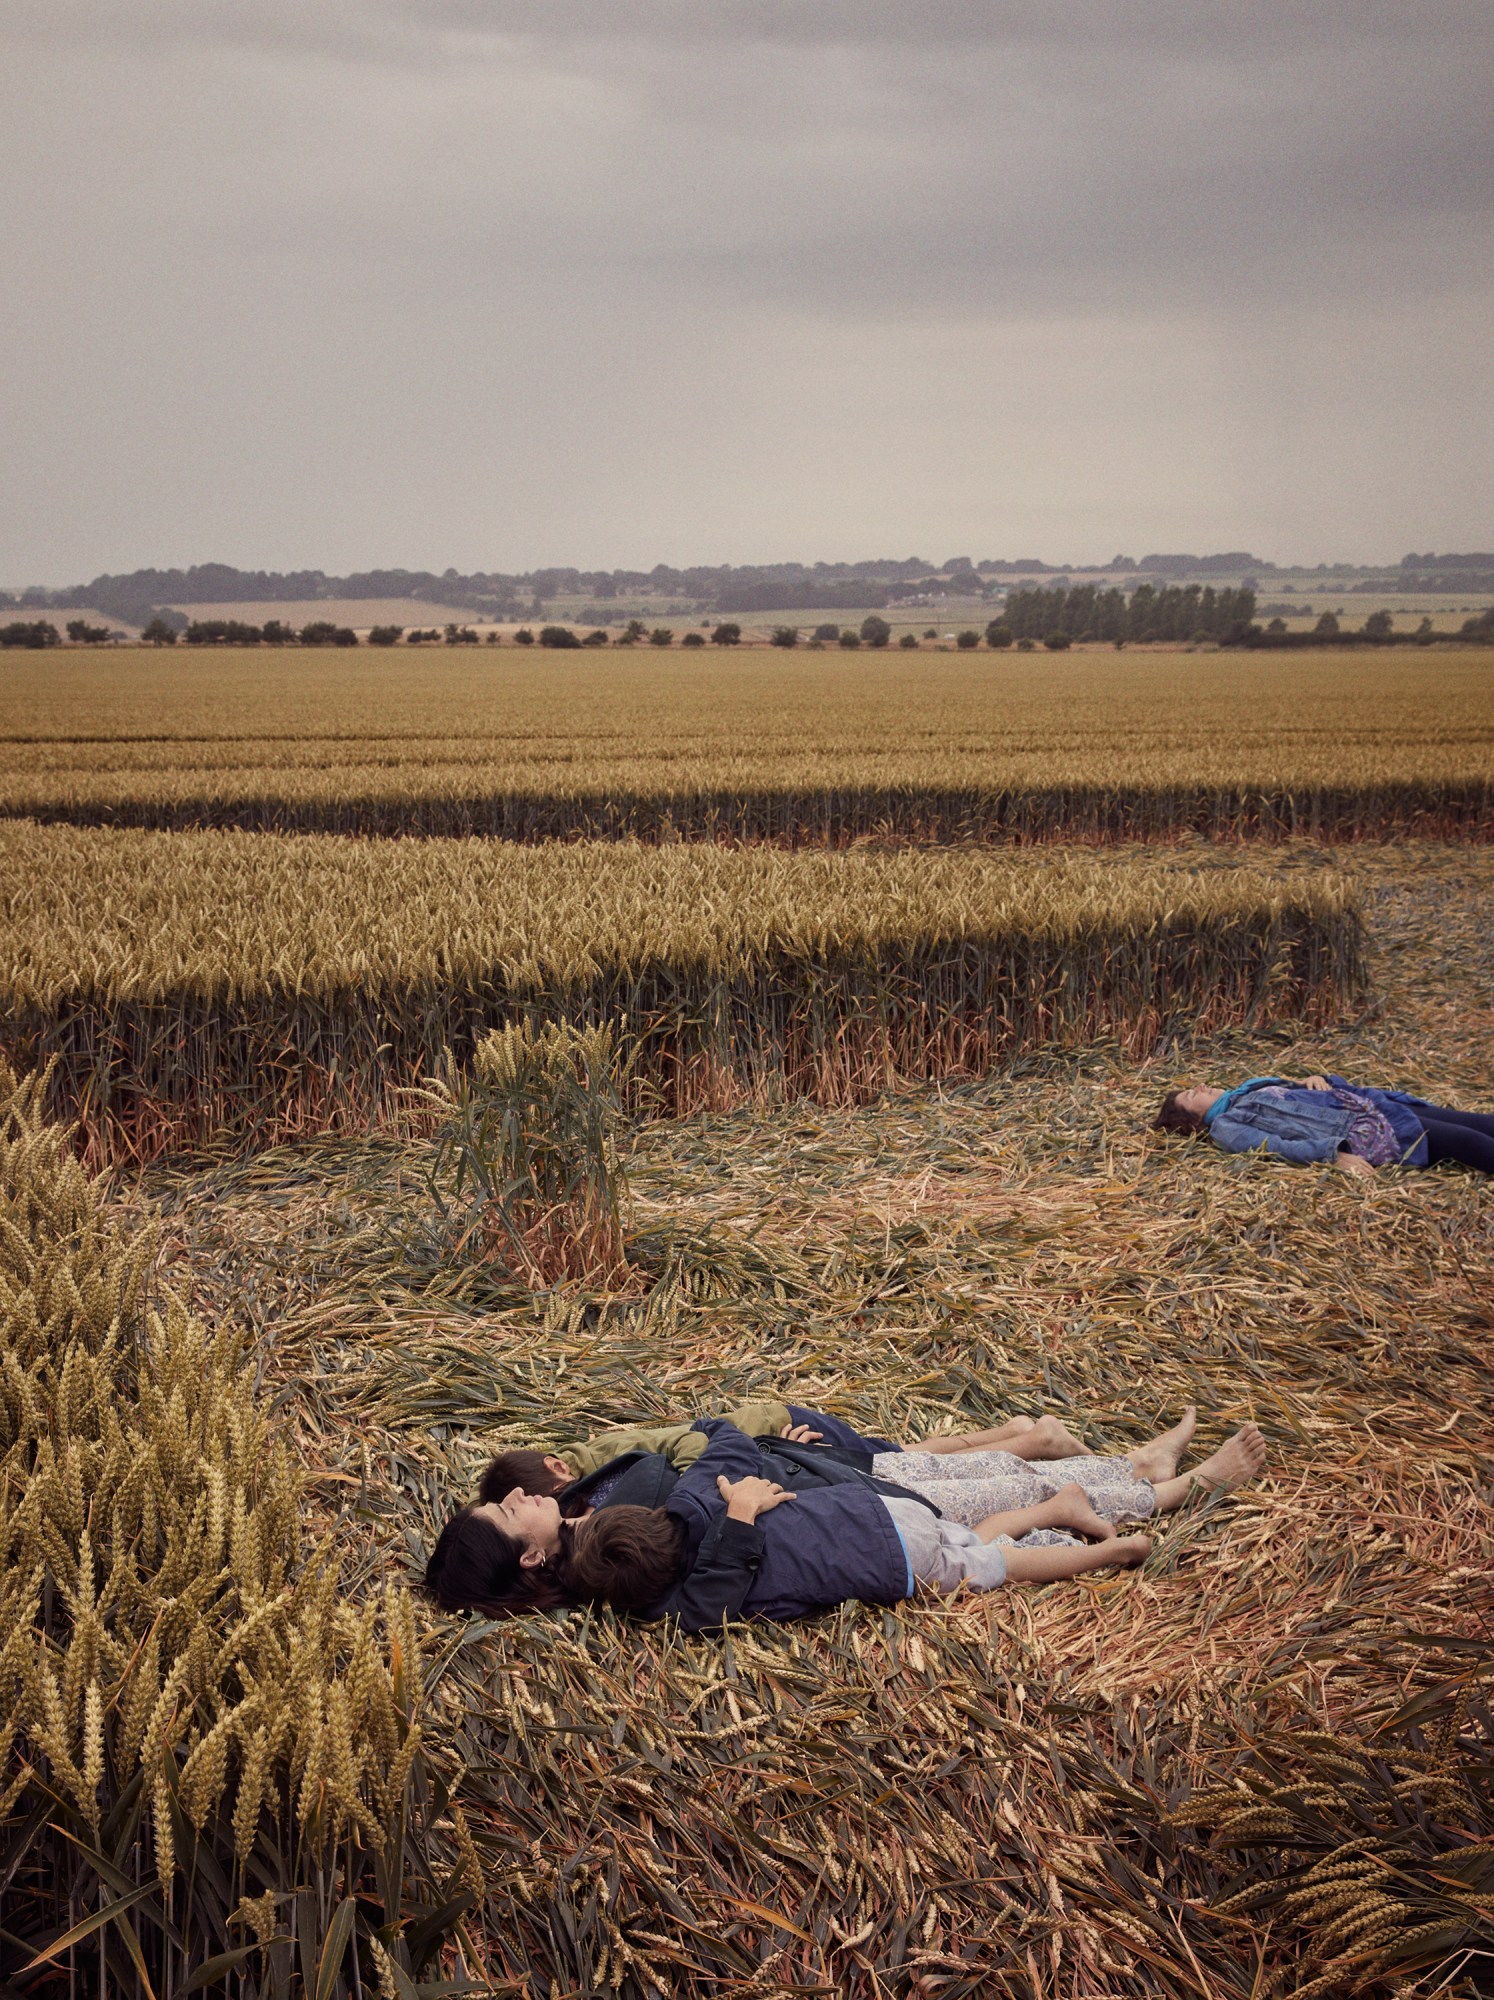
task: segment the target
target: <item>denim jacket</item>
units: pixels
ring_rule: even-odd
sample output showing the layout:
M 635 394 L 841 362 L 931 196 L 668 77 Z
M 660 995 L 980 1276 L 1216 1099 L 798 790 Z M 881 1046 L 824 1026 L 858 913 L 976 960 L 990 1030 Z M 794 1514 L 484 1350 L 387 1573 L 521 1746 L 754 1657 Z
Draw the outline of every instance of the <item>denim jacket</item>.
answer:
M 1274 1156 L 1300 1163 L 1332 1160 L 1349 1135 L 1354 1114 L 1338 1105 L 1327 1093 L 1287 1085 L 1249 1091 L 1208 1123 L 1209 1136 L 1225 1151 L 1239 1153 L 1263 1149 Z
M 1278 1085 L 1270 1092 L 1258 1088 L 1233 1101 L 1224 1113 L 1210 1121 L 1207 1129 L 1214 1142 L 1226 1151 L 1240 1153 L 1258 1150 L 1298 1163 L 1331 1161 L 1348 1137 L 1354 1114 L 1335 1103 L 1327 1093 L 1293 1085 Z M 1419 1101 L 1403 1094 L 1351 1085 L 1385 1114 L 1406 1150 L 1406 1164 L 1425 1164 L 1425 1140 L 1413 1108 Z M 1336 1077 L 1329 1080 L 1340 1085 L 1344 1080 Z

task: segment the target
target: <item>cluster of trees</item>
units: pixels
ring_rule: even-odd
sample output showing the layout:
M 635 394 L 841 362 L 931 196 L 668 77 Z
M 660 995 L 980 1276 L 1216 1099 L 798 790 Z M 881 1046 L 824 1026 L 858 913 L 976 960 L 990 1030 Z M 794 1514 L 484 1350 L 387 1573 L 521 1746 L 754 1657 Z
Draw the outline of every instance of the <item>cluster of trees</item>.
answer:
M 355 630 L 329 621 L 312 621 L 298 630 L 279 620 L 269 620 L 262 626 L 231 619 L 210 619 L 189 622 L 183 636 L 188 646 L 247 646 L 252 645 L 355 646 L 359 643 Z M 152 644 L 174 644 L 177 634 L 163 620 L 152 620 L 141 635 Z
M 1116 642 L 1213 640 L 1224 643 L 1239 643 L 1249 631 L 1255 611 L 1255 592 L 1247 588 L 1142 583 L 1129 595 L 1119 589 L 1080 584 L 1069 588 L 1024 588 L 1010 593 L 1000 625 L 1016 639 L 1047 640 L 1050 636 Z
M 61 635 L 52 621 L 38 619 L 11 621 L 0 628 L 0 647 L 9 649 L 20 648 L 39 650 L 61 644 Z M 66 632 L 69 640 L 79 643 L 103 643 L 125 636 L 107 626 L 95 626 L 80 618 L 66 622 Z
M 843 628 L 832 622 L 821 623 L 812 629 L 811 644 L 835 643 L 849 651 L 864 645 L 876 649 L 886 648 L 891 638 L 891 626 L 877 614 L 869 614 L 858 628 Z M 772 631 L 770 643 L 777 647 L 792 648 L 798 644 L 800 635 L 798 627 L 778 626 Z
M 544 647 L 566 649 L 613 646 L 630 647 L 645 642 L 660 649 L 674 645 L 676 634 L 673 628 L 660 626 L 651 629 L 640 619 L 632 619 L 614 638 L 604 628 L 595 628 L 583 636 L 573 627 L 556 624 L 544 625 L 537 634 L 530 628 L 520 628 L 514 635 L 515 643 L 526 647 L 537 643 Z M 741 642 L 741 626 L 734 622 L 722 622 L 710 632 L 710 643 L 723 646 L 735 646 Z M 687 631 L 679 641 L 684 648 L 701 648 L 708 642 L 701 631 Z
M 1152 572 L 1169 577 L 1182 577 L 1194 575 L 1223 574 L 1243 575 L 1247 573 L 1273 570 L 1276 566 L 1246 551 L 1231 551 L 1202 556 L 1185 553 L 1149 553 L 1133 564 L 1119 557 L 1112 567 Z
M 44 620 L 29 621 L 12 621 L 0 628 L 0 648 L 21 648 L 38 650 L 61 644 L 61 636 L 54 624 Z

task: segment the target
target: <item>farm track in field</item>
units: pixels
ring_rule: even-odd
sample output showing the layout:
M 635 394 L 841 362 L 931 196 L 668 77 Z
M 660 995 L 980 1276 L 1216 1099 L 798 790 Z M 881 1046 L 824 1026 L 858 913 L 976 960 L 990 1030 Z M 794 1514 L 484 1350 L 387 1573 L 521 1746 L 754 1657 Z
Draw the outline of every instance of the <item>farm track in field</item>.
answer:
M 166 1228 L 169 1274 L 206 1313 L 243 1323 L 357 1594 L 415 1573 L 442 1515 L 500 1443 L 563 1441 L 607 1424 L 780 1389 L 898 1434 L 1018 1410 L 1059 1412 L 1097 1446 L 1122 1447 L 1192 1400 L 1210 1438 L 1249 1415 L 1268 1433 L 1273 1469 L 1259 1488 L 1170 1521 L 1156 1560 L 1137 1574 L 742 1634 L 724 1647 L 577 1617 L 490 1630 L 431 1621 L 432 1719 L 465 1798 L 489 1887 L 477 1924 L 492 1971 L 520 1992 L 710 1993 L 1256 1999 L 1484 1992 L 1494 1929 L 1475 1895 L 1492 1778 L 1489 1690 L 1494 1213 L 1485 1182 L 1460 1173 L 1386 1175 L 1370 1186 L 1148 1135 L 1155 1100 L 1177 1078 L 1333 1069 L 1476 1105 L 1494 1102 L 1494 861 L 1484 851 L 1419 843 L 1344 856 L 1366 901 L 1374 1000 L 1333 1027 L 1227 1028 L 1139 1066 L 1113 1045 L 1028 1057 L 1003 1076 L 834 1110 L 802 1104 L 642 1127 L 632 1144 L 634 1282 L 620 1295 L 520 1295 L 440 1252 L 423 1144 L 334 1142 L 154 1175 L 119 1198 Z M 1320 853 L 1284 849 L 1283 876 L 1322 866 Z

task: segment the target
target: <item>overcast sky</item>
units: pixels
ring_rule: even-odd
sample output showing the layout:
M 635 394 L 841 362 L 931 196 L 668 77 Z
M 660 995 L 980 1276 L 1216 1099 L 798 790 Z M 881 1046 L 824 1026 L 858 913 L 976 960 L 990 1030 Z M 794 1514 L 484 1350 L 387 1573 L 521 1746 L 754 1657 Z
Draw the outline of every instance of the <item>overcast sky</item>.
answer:
M 494 569 L 915 555 L 1102 560 L 1117 552 L 1245 548 L 1274 560 L 1369 560 L 1494 545 L 1494 340 L 1494 8 L 1475 0 L 687 0 L 0 0 L 0 583 L 60 583 L 146 564 Z

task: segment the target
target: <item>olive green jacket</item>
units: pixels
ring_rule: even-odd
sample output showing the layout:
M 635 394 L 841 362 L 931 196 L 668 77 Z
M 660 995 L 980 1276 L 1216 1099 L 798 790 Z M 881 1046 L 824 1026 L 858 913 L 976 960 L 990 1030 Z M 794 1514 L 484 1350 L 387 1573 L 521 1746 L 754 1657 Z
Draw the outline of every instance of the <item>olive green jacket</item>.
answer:
M 709 1439 L 687 1423 L 661 1426 L 637 1426 L 602 1433 L 585 1443 L 566 1446 L 560 1454 L 582 1478 L 628 1451 L 643 1451 L 665 1455 L 678 1473 L 690 1468 L 704 1451 Z M 774 1401 L 747 1402 L 719 1413 L 750 1437 L 778 1435 L 791 1420 L 787 1405 Z

